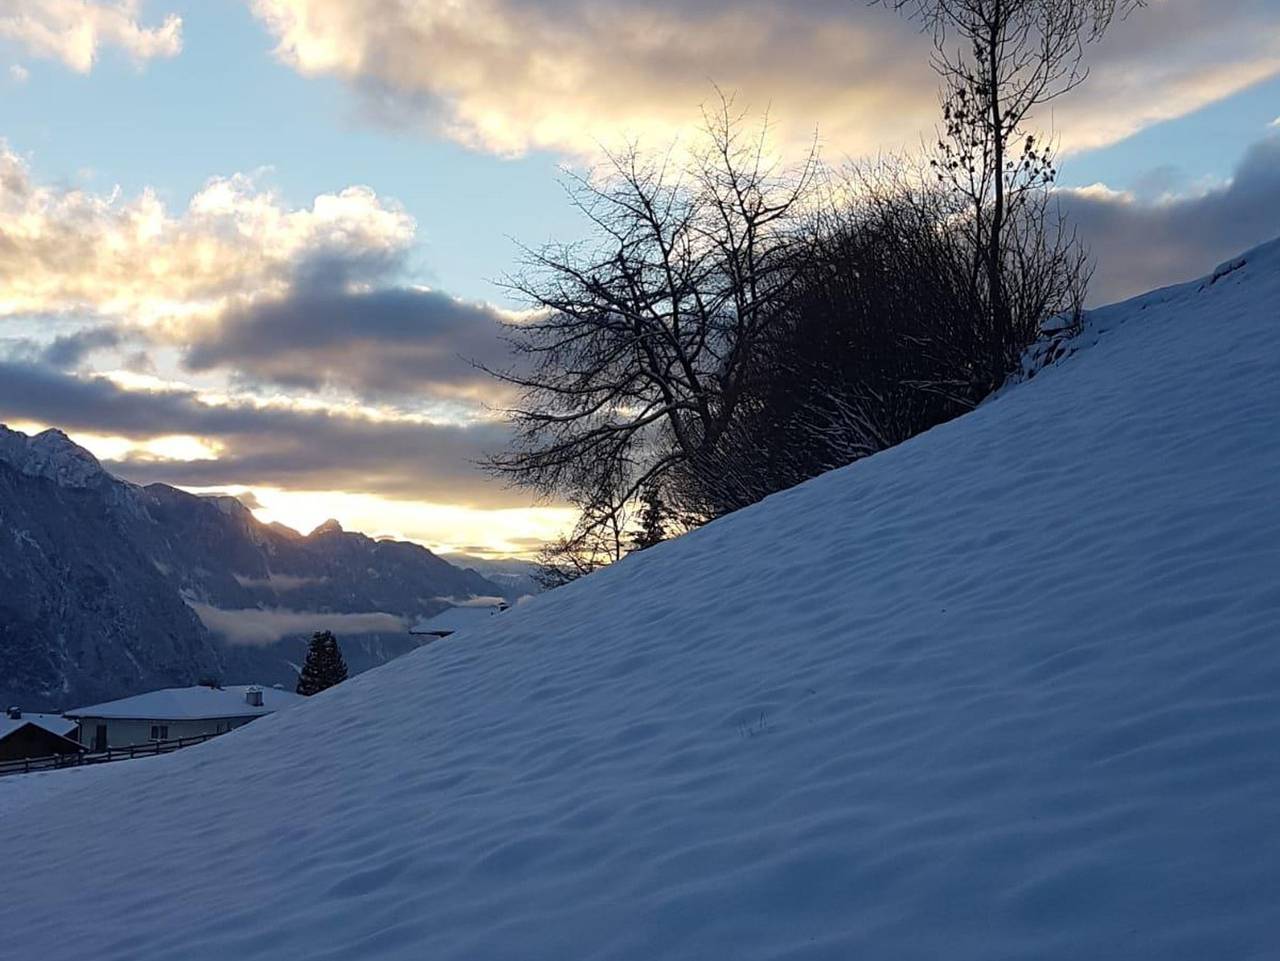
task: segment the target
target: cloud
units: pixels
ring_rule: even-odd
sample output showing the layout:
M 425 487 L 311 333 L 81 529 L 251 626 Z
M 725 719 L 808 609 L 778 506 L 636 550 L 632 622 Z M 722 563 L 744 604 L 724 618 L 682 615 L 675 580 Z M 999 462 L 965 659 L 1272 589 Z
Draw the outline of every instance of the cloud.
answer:
M 318 196 L 310 207 L 292 209 L 246 174 L 210 179 L 182 210 L 170 211 L 150 190 L 133 197 L 65 189 L 37 182 L 24 159 L 0 145 L 0 319 L 39 320 L 45 339 L 54 321 L 82 326 L 51 340 L 9 339 L 8 354 L 73 369 L 95 352 L 116 350 L 112 363 L 119 367 L 125 347 L 173 348 L 191 371 L 226 373 L 242 384 L 343 392 L 347 397 L 502 404 L 508 393 L 469 361 L 505 367 L 510 359 L 498 325 L 504 314 L 489 305 L 458 300 L 441 291 L 404 285 L 400 278 L 415 238 L 416 222 L 398 205 L 361 186 Z M 145 353 L 123 361 L 133 368 L 150 364 Z
M 168 14 L 158 26 L 147 26 L 140 23 L 139 0 L 118 0 L 114 2 L 93 2 L 89 0 L 0 0 L 0 36 L 16 41 L 33 55 L 60 60 L 68 67 L 80 73 L 88 73 L 96 63 L 101 47 L 117 47 L 137 63 L 176 56 L 182 50 L 182 21 L 176 14 Z
M 120 346 L 124 338 L 119 330 L 110 326 L 98 326 L 80 330 L 56 337 L 53 341 L 41 349 L 40 357 L 43 362 L 53 367 L 68 368 L 77 366 L 91 353 Z
M 305 75 L 334 75 L 348 80 L 362 93 L 371 112 L 384 122 L 415 125 L 425 117 L 435 130 L 463 143 L 506 154 L 544 148 L 580 153 L 630 134 L 661 141 L 687 126 L 715 81 L 762 108 L 772 101 L 784 140 L 810 140 L 818 115 L 809 105 L 821 105 L 824 135 L 840 145 L 914 139 L 919 118 L 931 115 L 935 99 L 923 43 L 912 26 L 882 10 L 870 16 L 845 1 L 826 0 L 805 4 L 718 0 L 691 2 L 567 0 L 530 4 L 512 0 L 480 0 L 466 4 L 387 4 L 372 0 L 257 0 L 253 9 L 278 41 L 277 56 Z
M 21 64 L 12 64 L 9 69 L 9 75 L 13 83 L 19 85 L 24 84 L 30 79 L 30 71 Z
M 294 590 L 314 584 L 328 582 L 328 577 L 319 577 L 297 576 L 272 572 L 265 578 L 254 578 L 237 574 L 233 574 L 234 579 L 243 587 L 250 588 L 267 588 L 277 592 Z
M 67 431 L 139 439 L 178 435 L 196 437 L 216 450 L 216 457 L 193 460 L 151 458 L 133 454 L 122 460 L 103 459 L 108 470 L 140 483 L 162 482 L 199 488 L 257 485 L 290 490 L 363 492 L 393 498 L 480 507 L 525 507 L 529 499 L 484 476 L 474 465 L 478 459 L 507 445 L 507 427 L 492 421 L 458 424 L 433 423 L 411 418 L 379 418 L 337 409 L 203 400 L 193 389 L 128 390 L 104 377 L 76 376 L 37 364 L 0 360 L 0 414 L 11 420 L 56 424 Z
M 771 0 L 551 0 L 535 4 L 521 0 L 389 4 L 382 0 L 253 0 L 252 9 L 277 41 L 276 55 L 304 75 L 341 77 L 361 93 L 372 117 L 401 125 L 428 123 L 437 133 L 500 154 L 546 148 L 580 155 L 625 136 L 665 142 L 690 123 L 712 80 L 760 107 L 771 104 L 779 138 L 786 144 L 808 143 L 816 124 L 835 152 L 861 155 L 890 146 L 914 146 L 936 119 L 936 78 L 928 68 L 928 38 L 885 8 L 834 0 L 784 4 Z M 1279 0 L 1162 0 L 1116 26 L 1103 45 L 1089 53 L 1094 75 L 1083 90 L 1055 106 L 1054 125 L 1073 149 L 1110 143 L 1154 122 L 1178 116 L 1280 71 Z
M 254 485 L 286 491 L 339 491 L 470 508 L 524 508 L 529 500 L 481 474 L 474 462 L 508 444 L 508 430 L 476 406 L 502 397 L 490 378 L 474 369 L 465 358 L 504 363 L 496 309 L 398 282 L 417 227 L 405 212 L 362 186 L 322 195 L 306 208 L 290 208 L 246 175 L 211 179 L 182 210 L 170 211 L 151 191 L 132 197 L 64 189 L 37 182 L 24 160 L 0 145 L 0 326 L 8 318 L 19 335 L 0 340 L 0 418 L 61 426 L 97 438 L 106 466 L 127 479 L 209 489 Z M 183 361 L 201 387 L 174 382 Z
M 504 395 L 495 379 L 472 366 L 472 360 L 491 366 L 504 366 L 511 360 L 499 327 L 504 316 L 491 306 L 459 300 L 436 290 L 400 287 L 369 290 L 334 290 L 330 284 L 310 283 L 292 289 L 283 296 L 233 309 L 199 334 L 184 356 L 189 370 L 231 369 L 259 381 L 310 389 L 341 388 L 366 398 L 424 395 L 444 399 L 500 401 Z
M 41 184 L 34 179 L 25 160 L 0 143 L 0 317 L 83 314 L 126 319 L 139 325 L 182 325 L 182 321 L 212 317 L 232 304 L 283 293 L 307 265 L 339 265 L 350 283 L 385 274 L 403 259 L 413 240 L 416 223 L 398 204 L 381 200 L 370 188 L 357 186 L 316 197 L 310 208 L 288 209 L 274 192 L 260 188 L 253 177 L 241 174 L 210 179 L 181 212 L 173 213 L 150 189 L 127 199 L 118 189 L 102 194 Z
M 506 603 L 505 598 L 498 596 L 470 595 L 465 597 L 455 597 L 449 596 L 433 598 L 435 600 L 450 604 L 451 606 L 464 608 L 475 607 L 490 608 Z
M 387 613 L 338 613 L 297 611 L 286 609 L 223 609 L 188 600 L 188 604 L 207 627 L 233 645 L 258 646 L 270 644 L 289 636 L 310 634 L 319 631 L 328 630 L 338 634 L 406 633 L 408 625 L 403 618 Z
M 1245 153 L 1228 183 L 1189 195 L 1167 196 L 1151 201 L 1100 186 L 1060 192 L 1065 214 L 1078 226 L 1097 263 L 1090 300 L 1103 304 L 1172 283 L 1193 279 L 1212 269 L 1216 264 L 1280 233 L 1280 134 L 1256 143 Z

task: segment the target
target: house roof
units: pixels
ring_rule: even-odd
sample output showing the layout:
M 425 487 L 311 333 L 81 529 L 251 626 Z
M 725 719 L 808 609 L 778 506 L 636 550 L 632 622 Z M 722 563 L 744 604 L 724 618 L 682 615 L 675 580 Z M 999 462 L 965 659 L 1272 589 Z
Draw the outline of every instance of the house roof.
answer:
M 15 719 L 8 717 L 5 713 L 0 713 L 0 741 L 15 731 L 28 723 L 37 725 L 59 736 L 65 737 L 76 730 L 77 726 L 75 721 L 56 714 L 24 713 L 21 718 Z
M 412 634 L 425 634 L 443 637 L 461 630 L 483 624 L 490 618 L 506 608 L 506 604 L 478 606 L 452 607 L 430 618 L 421 619 L 410 629 Z
M 304 700 L 304 696 L 276 688 L 262 687 L 263 705 L 259 708 L 248 703 L 246 693 L 253 685 L 236 685 L 223 688 L 213 688 L 202 686 L 162 689 L 114 701 L 78 708 L 67 712 L 68 718 L 90 717 L 114 719 L 189 720 L 262 716 L 294 705 Z

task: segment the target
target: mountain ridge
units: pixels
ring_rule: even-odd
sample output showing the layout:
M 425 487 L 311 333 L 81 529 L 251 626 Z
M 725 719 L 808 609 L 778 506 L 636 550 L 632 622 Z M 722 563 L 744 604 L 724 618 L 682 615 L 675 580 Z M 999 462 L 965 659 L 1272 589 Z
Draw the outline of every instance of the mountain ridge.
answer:
M 263 524 L 240 500 L 227 495 L 203 497 L 164 484 L 136 485 L 110 475 L 93 455 L 55 428 L 32 436 L 0 426 L 0 697 L 29 708 L 70 708 L 76 701 L 103 700 L 212 675 L 228 682 L 289 683 L 305 651 L 305 622 L 339 633 L 353 671 L 377 665 L 419 645 L 406 625 L 449 607 L 448 598 L 505 594 L 504 588 L 476 572 L 455 567 L 420 544 L 373 539 L 328 521 L 306 536 L 279 524 Z

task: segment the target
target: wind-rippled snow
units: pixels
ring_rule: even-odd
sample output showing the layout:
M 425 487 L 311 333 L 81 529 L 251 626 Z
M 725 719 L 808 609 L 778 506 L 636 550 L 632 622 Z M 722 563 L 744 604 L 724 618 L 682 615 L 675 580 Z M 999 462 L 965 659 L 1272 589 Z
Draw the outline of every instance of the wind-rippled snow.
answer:
M 1076 354 L 961 419 L 554 592 L 218 740 L 12 810 L 0 821 L 0 956 L 48 961 L 431 959 L 435 961 L 729 959 L 1260 961 L 1280 952 L 1280 249 L 1271 244 L 1223 275 L 1096 312 Z

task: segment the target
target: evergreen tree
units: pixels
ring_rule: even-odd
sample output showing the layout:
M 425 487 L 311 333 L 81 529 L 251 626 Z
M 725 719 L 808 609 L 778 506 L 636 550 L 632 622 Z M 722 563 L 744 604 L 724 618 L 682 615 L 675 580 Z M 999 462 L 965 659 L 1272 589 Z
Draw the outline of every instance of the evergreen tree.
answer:
M 335 635 L 328 631 L 314 633 L 310 643 L 308 653 L 302 670 L 300 674 L 296 690 L 298 694 L 310 696 L 344 681 L 349 674 Z
M 656 490 L 648 488 L 642 496 L 642 508 L 640 516 L 640 529 L 632 535 L 632 551 L 639 551 L 655 545 L 668 538 L 667 525 L 668 509 Z

